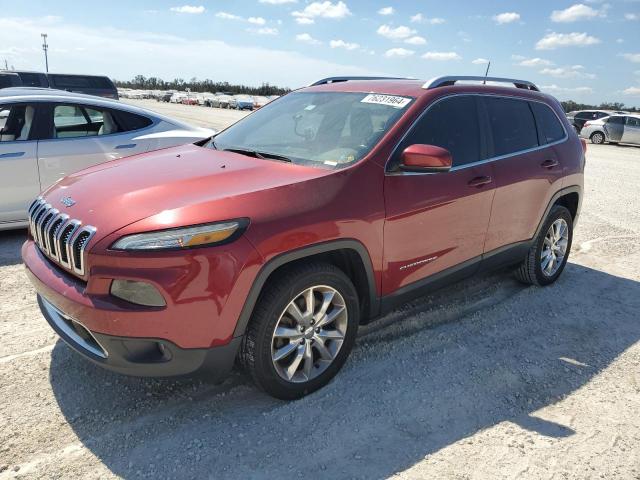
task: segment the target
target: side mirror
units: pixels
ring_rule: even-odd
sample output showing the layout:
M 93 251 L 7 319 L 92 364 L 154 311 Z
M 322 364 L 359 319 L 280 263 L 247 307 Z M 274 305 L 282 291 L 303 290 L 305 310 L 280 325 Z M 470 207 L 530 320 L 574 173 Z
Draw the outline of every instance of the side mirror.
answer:
M 448 150 L 434 145 L 415 144 L 409 146 L 402 152 L 400 169 L 404 171 L 421 172 L 425 173 L 432 172 L 447 172 L 452 166 L 452 155 Z

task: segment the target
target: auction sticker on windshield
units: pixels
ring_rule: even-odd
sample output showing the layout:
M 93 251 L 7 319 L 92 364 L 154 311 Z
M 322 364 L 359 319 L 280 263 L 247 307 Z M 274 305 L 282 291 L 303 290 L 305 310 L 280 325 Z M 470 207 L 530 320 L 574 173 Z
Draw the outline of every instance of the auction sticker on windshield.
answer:
M 367 103 L 384 105 L 391 106 L 395 108 L 402 108 L 406 106 L 412 99 L 404 97 L 398 96 L 375 94 L 369 94 L 361 100 L 361 103 Z

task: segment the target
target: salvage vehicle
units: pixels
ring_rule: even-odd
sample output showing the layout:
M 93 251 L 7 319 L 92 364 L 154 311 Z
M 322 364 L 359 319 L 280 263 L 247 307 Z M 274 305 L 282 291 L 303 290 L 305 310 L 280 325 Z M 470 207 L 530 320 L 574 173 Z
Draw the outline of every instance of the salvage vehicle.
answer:
M 581 138 L 588 139 L 594 144 L 598 144 L 609 143 L 613 144 L 622 143 L 640 145 L 640 115 L 636 114 L 628 114 L 626 115 L 613 115 L 593 121 L 586 122 L 580 133 Z
M 203 371 L 213 380 L 223 379 L 237 359 L 261 389 L 280 399 L 295 399 L 326 385 L 343 366 L 353 346 L 359 326 L 381 316 L 409 300 L 486 269 L 512 266 L 521 282 L 542 286 L 553 285 L 565 268 L 582 199 L 585 146 L 567 120 L 558 101 L 527 81 L 498 78 L 445 76 L 425 82 L 409 79 L 328 78 L 275 100 L 203 143 L 172 148 L 96 166 L 66 177 L 34 201 L 29 211 L 30 235 L 21 252 L 44 317 L 65 342 L 94 363 L 126 375 L 167 376 Z M 482 85 L 484 80 L 513 86 Z
M 66 175 L 93 165 L 152 150 L 203 140 L 214 134 L 213 130 L 193 127 L 144 109 L 97 97 L 41 88 L 9 88 L 0 90 L 0 230 L 27 227 L 27 209 L 33 197 Z

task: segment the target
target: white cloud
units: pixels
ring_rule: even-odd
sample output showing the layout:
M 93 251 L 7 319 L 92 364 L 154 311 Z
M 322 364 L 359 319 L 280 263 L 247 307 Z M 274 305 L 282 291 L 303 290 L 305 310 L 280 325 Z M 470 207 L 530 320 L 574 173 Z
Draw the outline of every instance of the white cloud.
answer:
M 579 33 L 575 32 L 564 34 L 566 33 L 559 33 L 553 32 L 546 35 L 536 43 L 535 49 L 540 50 L 552 50 L 561 47 L 577 46 L 582 47 L 602 43 L 598 38 L 591 36 L 586 33 Z
M 279 32 L 277 28 L 265 27 L 261 27 L 263 28 L 254 29 L 250 29 L 247 31 L 261 35 L 269 35 L 273 36 L 274 35 L 278 35 Z
M 623 89 L 623 94 L 633 96 L 640 96 L 640 87 L 630 87 L 624 90 Z
M 404 40 L 405 43 L 413 45 L 425 45 L 427 42 L 425 38 L 420 36 L 413 36 Z
M 588 94 L 593 93 L 593 88 L 584 86 L 578 87 L 561 87 L 555 84 L 550 85 L 541 85 L 540 88 L 543 91 L 547 91 L 557 93 L 563 93 L 584 94 Z
M 394 8 L 390 6 L 388 7 L 384 7 L 378 10 L 378 14 L 386 16 L 389 15 L 393 15 L 395 12 Z
M 485 65 L 489 63 L 489 60 L 484 58 L 476 58 L 470 63 L 477 65 Z
M 170 11 L 178 13 L 195 14 L 201 14 L 205 12 L 205 8 L 204 6 L 200 6 L 182 5 L 184 6 L 172 7 L 171 6 Z
M 355 43 L 346 42 L 340 39 L 336 40 L 331 40 L 329 44 L 331 48 L 343 48 L 347 50 L 354 50 L 359 48 L 359 44 Z
M 292 12 L 293 17 L 311 19 L 318 18 L 341 19 L 351 15 L 351 12 L 345 3 L 341 1 L 336 2 L 335 4 L 328 0 L 323 2 L 314 2 L 308 5 L 301 11 L 296 11 Z
M 250 23 L 257 25 L 264 25 L 266 24 L 266 20 L 264 18 L 260 17 L 250 17 L 246 20 Z
M 596 75 L 589 73 L 583 72 L 585 66 L 579 65 L 574 65 L 569 67 L 544 68 L 538 73 L 545 75 L 549 75 L 556 78 L 581 78 L 594 79 Z
M 259 3 L 275 5 L 278 5 L 292 3 L 297 3 L 297 0 L 259 0 Z
M 620 44 L 624 43 L 624 39 L 620 38 L 617 38 L 616 41 L 616 43 Z
M 529 67 L 545 67 L 555 65 L 551 60 L 544 59 L 537 57 L 533 58 L 529 58 L 518 56 L 511 57 L 515 60 L 521 60 L 517 64 L 518 66 Z
M 49 54 L 50 66 L 57 71 L 76 71 L 81 64 L 83 73 L 90 74 L 108 74 L 112 78 L 129 79 L 138 73 L 147 77 L 153 76 L 169 80 L 179 77 L 186 78 L 196 77 L 258 86 L 265 82 L 281 86 L 297 87 L 308 84 L 320 78 L 335 76 L 337 71 L 344 75 L 365 76 L 379 76 L 388 73 L 375 67 L 369 68 L 354 66 L 352 62 L 342 63 L 314 58 L 312 50 L 303 53 L 260 46 L 241 46 L 214 39 L 199 40 L 168 34 L 159 34 L 138 30 L 134 31 L 110 27 L 83 26 L 60 20 L 54 22 L 42 17 L 9 17 L 2 15 L 0 21 L 0 48 L 15 45 L 21 49 L 18 55 L 8 57 L 9 64 L 14 64 L 17 69 L 38 70 L 42 68 L 42 49 L 31 39 L 38 38 L 41 32 L 46 31 L 50 38 L 56 38 L 56 47 L 69 51 L 63 55 Z M 215 51 L 216 59 L 225 68 L 212 71 L 210 62 L 202 62 Z M 76 50 L 80 44 L 84 49 Z
M 385 24 L 380 26 L 377 30 L 378 34 L 388 39 L 393 40 L 400 40 L 405 39 L 416 34 L 415 30 L 405 26 L 399 26 L 394 28 L 389 26 Z
M 421 13 L 418 13 L 410 17 L 410 21 L 413 23 L 425 23 L 434 25 L 441 24 L 445 23 L 445 19 L 437 17 L 432 18 L 428 18 Z
M 388 50 L 384 53 L 385 57 L 407 57 L 412 56 L 415 52 L 412 50 L 407 49 L 403 48 L 393 48 Z
M 554 22 L 563 23 L 569 23 L 583 20 L 587 20 L 603 16 L 606 16 L 605 9 L 599 11 L 593 8 L 583 4 L 575 4 L 563 10 L 554 10 L 549 18 Z
M 214 15 L 218 18 L 229 20 L 243 20 L 243 18 L 237 15 L 228 13 L 229 12 L 220 11 Z
M 296 35 L 296 40 L 300 42 L 305 43 L 312 45 L 318 45 L 322 43 L 322 42 L 312 37 L 309 33 L 303 33 L 301 34 Z
M 640 53 L 626 53 L 622 54 L 618 54 L 620 56 L 631 62 L 636 63 L 640 63 Z
M 457 60 L 461 60 L 462 58 L 458 53 L 454 52 L 439 52 L 431 51 L 426 53 L 422 55 L 422 58 L 429 60 L 446 61 Z
M 520 20 L 521 16 L 515 12 L 507 12 L 501 13 L 493 16 L 493 20 L 499 25 L 511 23 Z
M 295 19 L 296 23 L 300 24 L 301 25 L 307 25 L 314 24 L 315 22 L 313 19 L 304 17 L 299 17 Z
M 640 19 L 640 15 L 639 15 L 635 13 L 625 13 L 624 17 L 625 17 L 626 20 L 633 21 L 638 20 Z

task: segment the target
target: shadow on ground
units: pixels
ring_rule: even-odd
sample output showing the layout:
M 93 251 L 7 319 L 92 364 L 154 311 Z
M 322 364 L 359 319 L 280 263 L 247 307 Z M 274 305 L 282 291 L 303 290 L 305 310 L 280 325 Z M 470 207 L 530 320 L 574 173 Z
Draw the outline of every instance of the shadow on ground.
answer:
M 94 367 L 59 342 L 52 353 L 50 380 L 60 408 L 83 444 L 115 474 L 127 478 L 150 475 L 228 478 L 316 477 L 339 478 L 383 478 L 408 468 L 430 454 L 505 420 L 547 437 L 560 438 L 575 434 L 571 427 L 539 418 L 534 412 L 563 398 L 587 383 L 640 338 L 640 323 L 636 321 L 640 302 L 640 283 L 570 263 L 561 279 L 552 288 L 521 287 L 504 274 L 491 276 L 488 281 L 469 280 L 453 289 L 427 297 L 384 319 L 381 327 L 368 329 L 360 338 L 347 366 L 329 386 L 299 401 L 284 404 L 259 392 L 238 372 L 219 387 L 191 379 L 177 381 L 125 378 Z
M 21 248 L 27 237 L 27 232 L 24 228 L 19 230 L 0 231 L 0 266 L 12 265 L 22 263 L 21 254 Z

